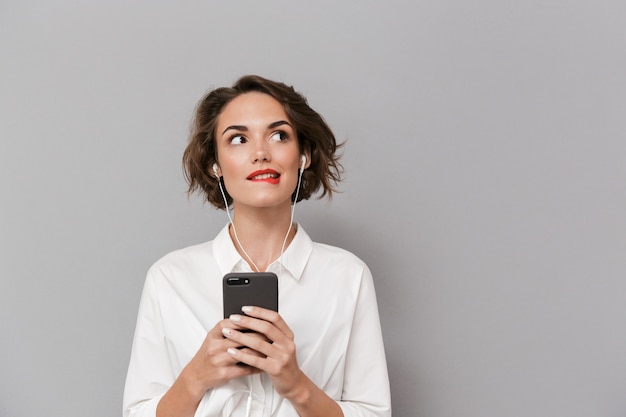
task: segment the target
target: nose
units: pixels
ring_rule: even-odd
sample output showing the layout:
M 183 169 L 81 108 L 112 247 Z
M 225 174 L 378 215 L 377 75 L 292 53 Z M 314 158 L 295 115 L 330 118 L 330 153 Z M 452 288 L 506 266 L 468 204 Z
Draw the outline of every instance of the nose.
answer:
M 251 162 L 255 163 L 262 162 L 269 162 L 271 159 L 270 153 L 266 142 L 262 140 L 256 142 L 256 145 L 251 156 Z

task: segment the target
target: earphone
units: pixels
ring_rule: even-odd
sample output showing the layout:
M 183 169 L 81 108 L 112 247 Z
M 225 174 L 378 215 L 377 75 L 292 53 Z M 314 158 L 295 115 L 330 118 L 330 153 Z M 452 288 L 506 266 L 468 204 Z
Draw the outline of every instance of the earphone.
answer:
M 214 163 L 212 168 L 215 175 L 215 176 L 219 178 L 218 170 L 218 166 L 217 163 Z

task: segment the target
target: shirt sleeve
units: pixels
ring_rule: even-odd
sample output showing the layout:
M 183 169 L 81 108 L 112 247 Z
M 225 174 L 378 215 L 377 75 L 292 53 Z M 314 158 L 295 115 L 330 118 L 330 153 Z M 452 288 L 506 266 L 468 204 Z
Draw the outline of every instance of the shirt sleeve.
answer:
M 373 280 L 369 269 L 364 267 L 350 338 L 347 347 L 345 372 L 342 399 L 339 403 L 345 417 L 391 417 L 391 410 L 390 389 L 381 328 Z
M 154 267 L 149 270 L 144 287 L 139 307 L 137 322 L 125 387 L 123 403 L 123 417 L 154 417 L 156 413 L 156 407 L 161 398 L 174 381 L 175 377 L 169 360 L 163 322 L 159 306 L 159 301 L 156 281 L 161 272 Z

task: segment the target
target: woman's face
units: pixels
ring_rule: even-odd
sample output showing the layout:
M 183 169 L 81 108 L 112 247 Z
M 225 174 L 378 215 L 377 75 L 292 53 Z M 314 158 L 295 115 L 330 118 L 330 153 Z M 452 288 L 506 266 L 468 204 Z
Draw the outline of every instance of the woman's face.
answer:
M 281 104 L 269 95 L 256 92 L 250 92 L 238 96 L 225 106 L 218 119 L 215 135 L 217 147 L 218 171 L 223 178 L 228 192 L 233 199 L 235 208 L 241 205 L 260 208 L 284 206 L 291 206 L 291 196 L 297 185 L 298 171 L 301 161 L 297 135 Z

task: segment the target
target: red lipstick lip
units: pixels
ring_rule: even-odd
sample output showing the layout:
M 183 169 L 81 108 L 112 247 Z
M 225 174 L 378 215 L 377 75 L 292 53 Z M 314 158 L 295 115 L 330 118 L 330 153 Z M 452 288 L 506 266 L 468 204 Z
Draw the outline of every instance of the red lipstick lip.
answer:
M 277 184 L 278 183 L 280 178 L 280 174 L 276 171 L 272 169 L 266 169 L 262 170 L 258 170 L 251 173 L 247 176 L 248 180 L 264 182 L 268 182 L 273 184 Z M 260 180 L 254 180 L 254 176 L 255 177 L 259 175 L 263 175 L 264 174 L 270 174 L 278 176 L 276 178 L 272 178 L 272 177 Z

